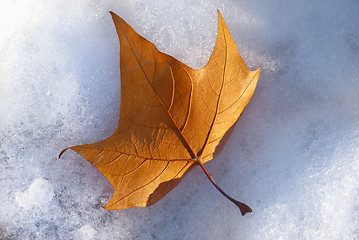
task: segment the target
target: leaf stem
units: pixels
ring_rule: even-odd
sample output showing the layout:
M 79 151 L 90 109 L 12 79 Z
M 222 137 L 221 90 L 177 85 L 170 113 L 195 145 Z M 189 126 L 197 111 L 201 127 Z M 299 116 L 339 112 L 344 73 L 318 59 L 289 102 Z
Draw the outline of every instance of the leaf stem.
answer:
M 220 193 L 232 202 L 240 209 L 241 213 L 243 216 L 248 212 L 252 212 L 252 209 L 247 205 L 241 202 L 234 199 L 224 192 L 215 182 L 209 174 L 205 168 L 203 164 L 199 159 L 198 162 L 198 163 L 201 167 L 203 171 L 204 171 L 208 178 L 211 182 L 216 188 Z

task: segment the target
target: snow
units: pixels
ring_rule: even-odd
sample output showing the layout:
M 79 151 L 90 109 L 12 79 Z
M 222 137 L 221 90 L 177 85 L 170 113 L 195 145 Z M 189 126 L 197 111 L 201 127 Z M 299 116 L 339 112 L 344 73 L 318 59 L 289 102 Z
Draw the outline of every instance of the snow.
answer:
M 29 210 L 35 207 L 40 207 L 42 210 L 47 208 L 47 206 L 51 201 L 53 199 L 54 193 L 52 185 L 47 181 L 44 179 L 39 178 L 34 180 L 34 181 L 28 189 L 24 192 L 15 192 L 15 198 L 18 204 L 26 210 Z
M 0 203 L 0 239 L 359 239 L 359 68 L 359 2 L 355 0 L 302 1 L 226 0 L 181 1 L 167 0 L 150 1 L 138 0 L 108 1 L 82 0 L 68 1 L 21 0 L 0 2 Z M 218 193 L 199 168 L 192 170 L 180 185 L 152 207 L 107 211 L 102 208 L 112 195 L 112 187 L 96 169 L 77 154 L 67 151 L 60 160 L 56 157 L 65 147 L 99 141 L 111 135 L 116 128 L 120 104 L 119 44 L 109 11 L 113 11 L 123 18 L 145 37 L 154 42 L 159 49 L 196 68 L 200 68 L 207 62 L 213 48 L 217 29 L 217 17 L 216 9 L 220 10 L 238 47 L 240 53 L 252 70 L 261 67 L 261 74 L 255 94 L 239 120 L 223 152 L 205 166 L 213 178 L 227 193 L 251 206 L 254 212 L 242 217 L 234 205 Z
M 78 230 L 80 238 L 84 240 L 87 240 L 94 239 L 96 233 L 95 229 L 90 225 L 89 224 L 85 225 Z

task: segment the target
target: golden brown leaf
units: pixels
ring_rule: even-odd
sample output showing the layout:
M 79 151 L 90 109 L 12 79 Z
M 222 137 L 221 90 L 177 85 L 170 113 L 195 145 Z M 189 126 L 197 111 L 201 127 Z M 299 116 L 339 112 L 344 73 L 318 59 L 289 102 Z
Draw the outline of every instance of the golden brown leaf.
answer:
M 250 71 L 241 57 L 226 25 L 220 13 L 218 11 L 218 30 L 216 43 L 212 54 L 206 66 L 199 70 L 193 69 L 172 57 L 159 51 L 154 44 L 137 34 L 123 19 L 111 12 L 112 17 L 120 40 L 121 96 L 121 106 L 119 124 L 114 134 L 101 142 L 70 147 L 91 163 L 107 178 L 114 188 L 114 193 L 112 198 L 104 208 L 109 210 L 122 209 L 132 207 L 143 207 L 152 205 L 173 189 L 194 166 L 200 165 L 210 180 L 220 192 L 239 207 L 243 215 L 251 210 L 248 206 L 231 198 L 221 189 L 217 186 L 202 164 L 211 160 L 217 147 L 227 131 L 237 120 L 254 92 L 259 75 L 259 69 L 255 71 Z

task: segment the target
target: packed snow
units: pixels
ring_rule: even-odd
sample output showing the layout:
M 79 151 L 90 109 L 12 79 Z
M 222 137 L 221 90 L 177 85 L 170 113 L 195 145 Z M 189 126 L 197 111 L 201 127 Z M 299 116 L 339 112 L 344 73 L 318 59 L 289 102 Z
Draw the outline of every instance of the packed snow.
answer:
M 52 186 L 49 182 L 43 179 L 35 179 L 33 183 L 30 186 L 25 192 L 15 192 L 15 198 L 17 202 L 20 206 L 26 210 L 32 210 L 35 206 L 39 207 L 43 210 L 47 208 L 47 206 L 51 201 L 53 199 L 54 193 Z
M 141 0 L 108 1 L 100 0 L 61 0 L 57 1 L 33 0 L 0 1 L 0 190 L 0 239 L 245 239 L 359 239 L 359 7 L 358 0 L 299 1 L 291 0 L 266 1 L 262 0 L 186 0 L 182 1 L 168 0 L 147 1 Z M 237 124 L 222 153 L 205 166 L 214 179 L 228 194 L 252 207 L 253 212 L 242 217 L 238 209 L 212 186 L 199 167 L 189 173 L 179 186 L 152 207 L 107 211 L 102 208 L 111 198 L 113 191 L 109 181 L 77 153 L 68 151 L 58 160 L 58 155 L 62 149 L 74 145 L 97 142 L 111 135 L 117 126 L 120 104 L 119 44 L 109 11 L 113 11 L 124 19 L 139 33 L 154 43 L 162 51 L 195 68 L 202 68 L 208 60 L 215 43 L 217 28 L 217 8 L 221 11 L 241 55 L 252 70 L 261 67 L 261 73 L 256 91 Z

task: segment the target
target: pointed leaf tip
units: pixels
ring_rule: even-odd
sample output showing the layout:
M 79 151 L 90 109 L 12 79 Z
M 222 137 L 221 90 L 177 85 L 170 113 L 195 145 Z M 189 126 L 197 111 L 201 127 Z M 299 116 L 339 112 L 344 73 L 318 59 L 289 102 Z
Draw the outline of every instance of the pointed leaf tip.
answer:
M 256 70 L 259 75 L 261 70 L 259 66 Z
M 117 14 L 111 11 L 108 12 L 110 13 L 113 20 L 114 22 L 115 18 L 120 18 Z
M 223 17 L 219 10 L 217 8 L 218 18 L 218 19 L 222 19 L 224 22 Z
M 109 12 L 111 15 L 113 19 L 116 15 L 114 12 L 110 11 Z
M 63 149 L 60 153 L 58 157 L 60 159 L 62 155 L 65 151 L 69 149 L 70 148 L 65 148 L 67 149 Z

